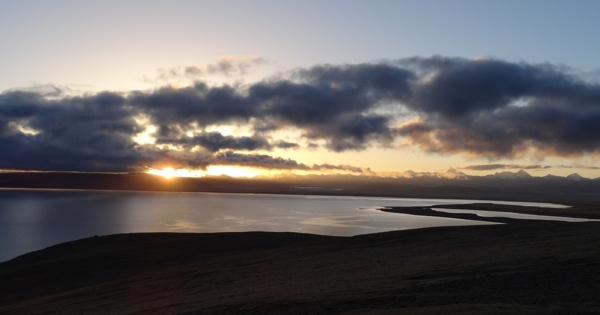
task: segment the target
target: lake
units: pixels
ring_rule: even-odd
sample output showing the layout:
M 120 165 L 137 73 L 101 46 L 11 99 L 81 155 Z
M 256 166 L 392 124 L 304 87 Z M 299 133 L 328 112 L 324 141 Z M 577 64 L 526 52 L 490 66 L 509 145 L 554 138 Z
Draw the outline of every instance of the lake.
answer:
M 13 258 L 19 255 L 63 242 L 99 235 L 144 232 L 232 232 L 253 231 L 296 232 L 340 236 L 347 236 L 396 230 L 441 226 L 468 225 L 480 225 L 489 223 L 453 219 L 415 216 L 377 211 L 376 208 L 386 206 L 430 206 L 436 204 L 486 202 L 477 200 L 417 199 L 362 197 L 239 194 L 134 192 L 62 190 L 21 190 L 1 189 L 0 194 L 0 262 Z M 557 207 L 561 205 L 515 202 L 494 202 L 506 204 Z

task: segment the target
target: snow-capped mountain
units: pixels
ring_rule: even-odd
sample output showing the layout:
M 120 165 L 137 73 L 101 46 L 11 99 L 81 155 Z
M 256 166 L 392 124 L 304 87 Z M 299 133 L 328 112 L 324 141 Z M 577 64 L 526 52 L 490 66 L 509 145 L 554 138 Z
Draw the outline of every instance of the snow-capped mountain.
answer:
M 451 168 L 443 172 L 416 172 L 412 170 L 409 170 L 398 174 L 396 178 L 418 179 L 416 178 L 423 179 L 427 178 L 432 179 L 441 179 L 464 180 L 470 180 L 469 176 L 462 172 L 454 168 Z
M 517 172 L 511 172 L 507 171 L 501 172 L 496 172 L 496 173 L 492 175 L 488 175 L 485 177 L 490 177 L 502 179 L 524 179 L 533 178 L 530 174 L 525 171 L 521 169 Z
M 568 179 L 577 181 L 586 179 L 588 178 L 583 177 L 576 173 L 572 173 L 574 174 L 571 174 L 565 177 Z

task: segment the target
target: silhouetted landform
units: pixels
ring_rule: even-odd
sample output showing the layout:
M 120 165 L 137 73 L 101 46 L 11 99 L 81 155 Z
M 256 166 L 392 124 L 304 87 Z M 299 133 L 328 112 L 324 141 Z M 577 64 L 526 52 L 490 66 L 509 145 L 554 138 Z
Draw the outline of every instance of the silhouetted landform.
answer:
M 563 208 L 555 208 L 524 206 L 495 204 L 489 203 L 474 203 L 470 204 L 448 204 L 436 205 L 429 207 L 383 207 L 378 210 L 385 212 L 425 216 L 450 218 L 490 222 L 515 224 L 516 223 L 523 223 L 532 219 L 521 219 L 501 217 L 483 217 L 473 213 L 452 213 L 434 210 L 434 208 L 476 210 L 517 213 L 534 215 L 564 217 L 573 218 L 600 219 L 600 206 L 578 206 Z
M 413 215 L 434 217 L 438 217 L 479 221 L 488 222 L 503 223 L 505 224 L 510 223 L 512 224 L 521 222 L 524 220 L 502 217 L 482 217 L 476 214 L 472 213 L 450 213 L 439 211 L 434 210 L 428 207 L 386 207 L 382 208 L 379 208 L 379 210 L 385 212 L 406 214 Z
M 0 264 L 0 314 L 380 314 L 599 314 L 600 308 L 600 222 L 576 223 L 527 221 L 520 224 L 431 228 L 364 235 L 347 238 L 288 233 L 159 234 L 127 234 L 96 237 L 62 244 L 24 255 Z
M 430 206 L 433 208 L 458 209 L 476 210 L 520 213 L 525 214 L 551 216 L 581 218 L 596 219 L 600 219 L 600 206 L 583 206 L 581 205 L 572 207 L 558 208 L 536 207 L 530 206 L 506 205 L 490 203 L 473 203 L 471 204 L 447 204 Z
M 426 177 L 427 178 L 389 178 L 341 175 L 302 176 L 271 178 L 237 179 L 224 176 L 199 178 L 167 178 L 146 174 L 80 173 L 54 172 L 16 172 L 12 173 L 0 173 L 0 187 L 7 188 L 85 189 L 114 190 L 165 191 L 247 193 L 369 196 L 420 198 L 498 200 L 547 202 L 574 205 L 600 205 L 600 179 L 573 180 L 569 178 L 553 177 L 505 178 L 492 176 L 480 177 L 471 177 L 467 180 L 462 180 Z

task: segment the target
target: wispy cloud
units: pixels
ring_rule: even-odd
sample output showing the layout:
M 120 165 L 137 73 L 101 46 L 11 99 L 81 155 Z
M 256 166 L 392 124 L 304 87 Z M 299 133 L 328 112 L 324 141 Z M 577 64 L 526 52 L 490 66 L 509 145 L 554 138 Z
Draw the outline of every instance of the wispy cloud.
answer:
M 463 167 L 459 167 L 459 169 L 465 170 L 480 171 L 484 171 L 506 169 L 512 169 L 535 170 L 542 170 L 555 168 L 570 169 L 582 169 L 593 170 L 600 169 L 600 167 L 591 166 L 575 165 L 543 165 L 537 164 L 533 165 L 515 164 L 483 164 L 479 165 L 471 165 Z
M 357 167 L 349 165 L 339 165 L 323 164 L 317 165 L 319 164 L 314 164 L 311 169 L 313 170 L 320 171 L 342 171 L 350 173 L 365 175 L 376 175 L 375 171 L 374 173 L 370 168 L 365 168 Z
M 184 67 L 185 75 L 190 76 L 197 77 L 205 75 L 223 75 L 228 76 L 234 74 L 245 74 L 251 68 L 260 66 L 268 62 L 265 58 L 258 56 L 222 56 L 216 64 L 207 64 L 202 66 L 190 65 Z
M 182 79 L 193 80 L 197 80 L 207 76 L 221 76 L 228 77 L 238 75 L 244 75 L 253 68 L 258 67 L 267 63 L 267 59 L 259 56 L 253 56 L 221 56 L 217 62 L 203 65 L 195 65 L 193 64 L 168 68 L 161 68 L 157 70 L 157 73 L 153 78 L 146 75 L 142 76 L 142 81 L 152 83 L 164 83 Z
M 535 170 L 539 170 L 552 168 L 552 166 L 546 165 L 533 165 L 511 164 L 484 164 L 482 165 L 472 165 L 464 167 L 458 167 L 463 170 L 484 171 L 493 170 L 506 169 L 514 169 Z
M 600 169 L 600 167 L 593 166 L 579 165 L 559 165 L 554 167 L 557 167 L 555 168 L 573 169 L 577 169 L 592 170 L 596 170 Z

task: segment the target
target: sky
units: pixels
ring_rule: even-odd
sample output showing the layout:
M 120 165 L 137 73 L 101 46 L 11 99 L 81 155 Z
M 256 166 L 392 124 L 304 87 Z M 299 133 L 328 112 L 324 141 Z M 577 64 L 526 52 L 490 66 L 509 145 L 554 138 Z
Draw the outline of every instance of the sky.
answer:
M 0 23 L 0 170 L 22 170 L 104 172 L 141 172 L 179 169 L 180 174 L 246 175 L 292 173 L 350 174 L 376 176 L 403 176 L 405 171 L 440 172 L 452 168 L 474 176 L 523 169 L 535 176 L 579 174 L 591 178 L 600 177 L 600 46 L 598 39 L 600 1 L 142 1 L 2 1 Z

